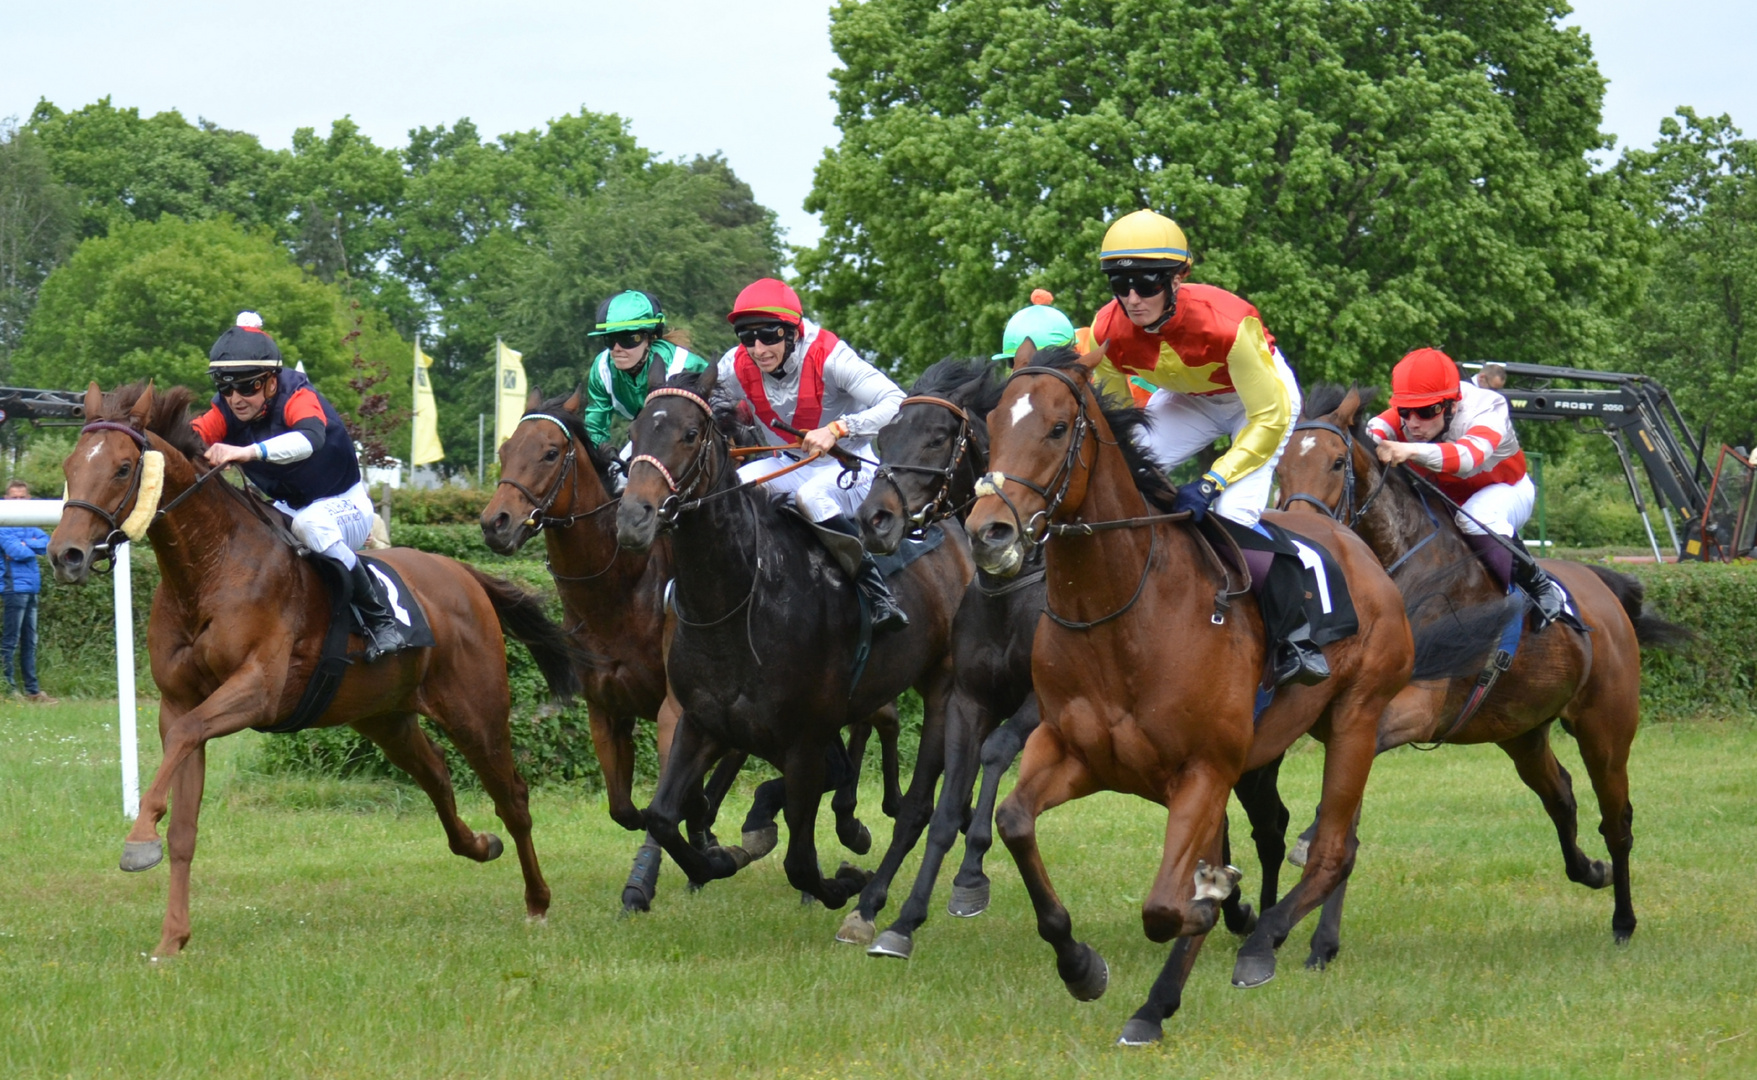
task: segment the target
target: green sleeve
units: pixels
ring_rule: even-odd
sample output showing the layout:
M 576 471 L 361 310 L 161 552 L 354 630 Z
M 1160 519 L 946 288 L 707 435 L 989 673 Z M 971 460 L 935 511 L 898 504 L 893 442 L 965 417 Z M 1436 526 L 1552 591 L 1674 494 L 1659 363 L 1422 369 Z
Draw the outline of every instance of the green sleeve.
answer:
M 696 374 L 705 371 L 710 365 L 709 359 L 701 354 L 691 350 L 686 350 L 685 371 L 692 374 Z
M 603 385 L 599 375 L 601 369 L 596 358 L 589 369 L 587 380 L 587 399 L 584 416 L 584 422 L 589 436 L 595 444 L 600 444 L 609 439 L 613 408 L 610 388 Z

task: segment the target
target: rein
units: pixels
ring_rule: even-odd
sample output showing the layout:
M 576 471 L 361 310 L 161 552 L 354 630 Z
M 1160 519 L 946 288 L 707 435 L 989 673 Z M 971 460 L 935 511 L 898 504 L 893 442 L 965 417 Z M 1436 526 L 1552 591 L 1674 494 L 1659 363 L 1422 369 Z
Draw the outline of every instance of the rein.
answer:
M 573 432 L 563 420 L 549 413 L 533 412 L 520 417 L 520 423 L 537 419 L 546 420 L 560 427 L 568 442 L 568 448 L 546 495 L 539 496 L 523 483 L 509 478 L 500 479 L 497 485 L 511 486 L 532 504 L 533 508 L 523 524 L 539 532 L 547 526 L 566 528 L 580 521 L 588 519 L 619 503 L 619 497 L 613 496 L 592 509 L 562 517 L 549 516 L 548 512 L 558 498 L 563 486 L 574 479 L 579 446 Z
M 875 471 L 875 480 L 883 480 L 891 485 L 906 511 L 909 502 L 895 476 L 899 472 L 912 472 L 941 477 L 938 489 L 919 510 L 906 516 L 914 534 L 918 534 L 929 525 L 944 518 L 956 515 L 975 501 L 975 494 L 960 507 L 949 506 L 952 486 L 969 449 L 972 437 L 970 419 L 967 410 L 948 399 L 932 396 L 922 395 L 905 398 L 898 408 L 914 404 L 931 404 L 947 409 L 959 419 L 959 432 L 946 465 L 938 468 L 931 466 L 881 463 Z
M 110 529 L 103 540 L 93 546 L 93 559 L 89 566 L 91 572 L 103 574 L 113 570 L 115 550 L 121 543 L 139 540 L 150 528 L 203 486 L 211 478 L 224 472 L 224 467 L 208 469 L 168 504 L 158 505 L 162 494 L 164 463 L 162 452 L 153 450 L 147 437 L 130 425 L 114 421 L 93 421 L 80 428 L 80 435 L 95 431 L 115 431 L 128 435 L 142 452 L 133 469 L 129 487 L 112 512 L 88 501 L 70 498 L 63 500 L 63 508 L 83 509 L 106 523 Z M 125 515 L 124 510 L 133 501 L 134 509 Z
M 1291 431 L 1320 430 L 1336 435 L 1345 446 L 1344 463 L 1345 479 L 1342 497 L 1337 506 L 1333 507 L 1314 496 L 1302 493 L 1284 496 L 1277 509 L 1284 510 L 1293 503 L 1302 502 L 1315 506 L 1333 520 L 1342 521 L 1351 529 L 1356 529 L 1372 505 L 1383 491 L 1389 470 L 1380 470 L 1376 484 L 1358 507 L 1354 506 L 1356 483 L 1354 456 L 1356 445 L 1352 433 L 1338 426 L 1322 420 L 1308 420 L 1294 424 Z

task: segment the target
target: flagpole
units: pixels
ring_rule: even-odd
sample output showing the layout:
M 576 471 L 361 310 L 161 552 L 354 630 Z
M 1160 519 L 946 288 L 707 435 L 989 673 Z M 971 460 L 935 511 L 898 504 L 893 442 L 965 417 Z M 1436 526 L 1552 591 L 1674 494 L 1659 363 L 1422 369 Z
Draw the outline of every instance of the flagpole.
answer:
M 420 334 L 417 330 L 414 335 L 414 348 L 411 393 L 411 429 L 410 472 L 409 481 L 413 489 L 415 480 L 414 476 L 415 462 L 417 455 L 417 442 L 419 435 L 419 394 L 421 361 Z

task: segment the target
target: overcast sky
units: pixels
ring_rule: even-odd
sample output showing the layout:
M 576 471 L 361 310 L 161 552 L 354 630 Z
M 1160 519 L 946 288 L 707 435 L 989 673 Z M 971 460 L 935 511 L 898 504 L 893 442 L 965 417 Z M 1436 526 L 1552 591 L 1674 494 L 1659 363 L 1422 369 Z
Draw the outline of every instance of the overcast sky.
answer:
M 822 230 L 802 206 L 823 148 L 836 142 L 826 0 L 674 0 L 635 2 L 508 0 L 492 5 L 451 0 L 310 0 L 288 5 L 159 0 L 155 3 L 0 0 L 0 116 L 26 117 L 40 97 L 69 110 L 104 96 L 147 113 L 170 109 L 256 134 L 270 147 L 285 147 L 298 126 L 319 127 L 347 113 L 380 145 L 404 145 L 409 128 L 471 118 L 486 135 L 533 127 L 580 107 L 623 115 L 641 143 L 668 157 L 722 151 L 761 201 L 777 211 L 791 243 L 811 244 Z M 1571 21 L 1590 33 L 1601 70 L 1609 78 L 1604 125 L 1623 144 L 1652 142 L 1660 120 L 1682 103 L 1707 113 L 1727 113 L 1757 135 L 1757 79 L 1749 55 L 1757 40 L 1757 0 L 1579 0 Z

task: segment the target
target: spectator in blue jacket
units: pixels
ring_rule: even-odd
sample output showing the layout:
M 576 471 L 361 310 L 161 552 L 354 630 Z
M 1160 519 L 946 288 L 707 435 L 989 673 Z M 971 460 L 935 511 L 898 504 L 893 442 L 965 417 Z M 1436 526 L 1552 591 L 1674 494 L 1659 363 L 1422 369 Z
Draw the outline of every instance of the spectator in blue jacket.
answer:
M 37 559 L 46 552 L 50 537 L 40 527 L 0 527 L 0 548 L 4 555 L 3 579 L 4 589 L 4 631 L 0 641 L 0 664 L 11 692 L 16 694 L 19 690 L 13 671 L 13 660 L 16 653 L 26 700 L 43 704 L 56 704 L 57 700 L 44 693 L 38 684 L 36 658 L 38 598 L 41 582 Z M 19 479 L 8 483 L 5 493 L 6 499 L 29 499 L 29 486 Z

